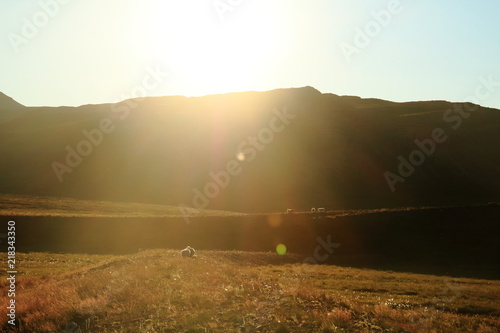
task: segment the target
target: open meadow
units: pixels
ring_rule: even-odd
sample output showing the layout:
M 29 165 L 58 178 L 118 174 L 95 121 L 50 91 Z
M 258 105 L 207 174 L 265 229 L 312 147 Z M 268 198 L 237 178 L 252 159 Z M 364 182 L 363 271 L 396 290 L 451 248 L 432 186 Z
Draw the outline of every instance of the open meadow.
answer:
M 62 332 L 76 324 L 84 332 L 448 332 L 474 332 L 491 333 L 500 331 L 500 282 L 495 280 L 457 278 L 325 265 L 302 264 L 298 256 L 291 254 L 280 256 L 275 253 L 228 251 L 198 251 L 196 258 L 181 258 L 179 251 L 156 249 L 125 255 L 100 255 L 33 253 L 18 253 L 19 274 L 17 280 L 17 332 Z M 9 287 L 4 279 L 0 286 L 3 291 Z M 5 318 L 7 311 L 3 306 L 0 315 Z M 2 294 L 2 305 L 7 296 Z
M 500 331 L 500 273 L 498 267 L 498 236 L 500 209 L 498 205 L 338 211 L 320 213 L 300 212 L 285 214 L 241 214 L 228 212 L 202 211 L 190 216 L 181 216 L 173 207 L 140 205 L 53 198 L 42 198 L 6 195 L 1 226 L 4 231 L 14 220 L 16 234 L 15 325 L 2 322 L 2 331 L 39 333 L 50 332 L 314 332 L 474 332 L 491 333 Z M 182 258 L 179 250 L 188 244 L 197 249 L 196 258 Z M 0 284 L 1 291 L 8 291 L 12 281 L 3 278 Z M 0 303 L 6 305 L 14 298 L 2 292 Z M 4 306 L 0 310 L 0 315 L 5 319 L 11 310 Z M 39 207 L 35 215 L 31 207 Z

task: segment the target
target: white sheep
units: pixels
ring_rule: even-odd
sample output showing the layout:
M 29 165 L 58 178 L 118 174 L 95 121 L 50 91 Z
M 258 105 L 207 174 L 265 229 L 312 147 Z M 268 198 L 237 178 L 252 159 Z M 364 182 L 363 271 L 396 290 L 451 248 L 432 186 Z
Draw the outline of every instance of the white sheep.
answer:
M 318 208 L 318 212 L 325 212 L 325 208 Z
M 186 248 L 181 251 L 181 256 L 184 257 L 189 257 L 191 258 L 195 256 L 195 249 L 189 246 L 186 247 Z
M 292 209 L 287 209 L 287 213 L 292 213 L 295 211 Z
M 316 212 L 316 208 L 312 207 L 314 208 L 311 208 L 311 212 Z

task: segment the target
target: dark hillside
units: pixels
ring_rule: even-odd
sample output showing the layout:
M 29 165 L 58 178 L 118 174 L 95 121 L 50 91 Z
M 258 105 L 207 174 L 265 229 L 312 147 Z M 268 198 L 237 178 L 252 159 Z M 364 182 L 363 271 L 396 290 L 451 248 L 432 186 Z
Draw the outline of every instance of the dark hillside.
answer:
M 74 108 L 27 108 L 30 112 L 0 124 L 0 192 L 47 195 L 103 200 L 155 203 L 247 212 L 265 212 L 308 209 L 312 207 L 341 208 L 367 208 L 470 204 L 500 201 L 500 111 L 467 104 L 455 104 L 443 101 L 397 103 L 380 100 L 320 93 L 312 87 L 262 92 L 248 92 L 190 98 L 180 96 L 147 98 L 114 104 L 90 105 Z M 437 129 L 440 142 L 429 143 Z M 419 166 L 399 166 L 407 163 L 412 158 Z M 226 178 L 228 162 L 234 173 Z M 419 148 L 414 140 L 419 140 L 425 148 Z M 386 171 L 392 175 L 388 183 Z
M 6 121 L 13 119 L 22 115 L 27 112 L 28 109 L 10 97 L 0 92 L 0 123 Z

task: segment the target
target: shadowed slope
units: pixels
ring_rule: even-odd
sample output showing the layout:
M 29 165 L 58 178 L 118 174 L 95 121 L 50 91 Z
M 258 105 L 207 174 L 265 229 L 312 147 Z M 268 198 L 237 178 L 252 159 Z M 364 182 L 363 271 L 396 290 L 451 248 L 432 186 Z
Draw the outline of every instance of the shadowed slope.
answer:
M 73 108 L 26 108 L 32 111 L 24 116 L 0 124 L 0 152 L 3 158 L 0 168 L 1 192 L 8 193 L 43 194 L 69 197 L 193 206 L 204 208 L 251 212 L 283 211 L 287 208 L 308 209 L 312 207 L 341 208 L 369 208 L 482 203 L 490 201 L 500 201 L 500 151 L 500 111 L 472 105 L 439 101 L 400 103 L 321 93 L 312 87 L 187 98 L 180 96 L 147 98 L 114 104 L 90 105 Z M 387 172 L 399 177 L 392 189 L 386 178 Z M 428 143 L 436 129 L 441 129 L 439 143 Z M 402 159 L 409 161 L 411 156 L 417 167 L 400 166 Z M 456 109 L 472 110 L 465 119 Z M 234 173 L 227 178 L 228 165 Z

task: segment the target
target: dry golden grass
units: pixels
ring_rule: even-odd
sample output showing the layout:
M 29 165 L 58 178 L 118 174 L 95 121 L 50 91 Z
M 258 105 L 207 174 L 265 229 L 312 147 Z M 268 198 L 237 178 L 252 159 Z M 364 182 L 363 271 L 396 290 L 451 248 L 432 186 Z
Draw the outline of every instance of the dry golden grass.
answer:
M 152 217 L 182 217 L 186 215 L 193 216 L 242 216 L 247 214 L 236 212 L 202 209 L 188 209 L 182 210 L 177 206 L 173 206 L 143 203 L 116 202 L 44 196 L 23 195 L 9 194 L 0 194 L 0 216 L 42 216 L 65 217 L 139 217 L 143 218 Z M 368 213 L 381 212 L 390 212 L 425 209 L 430 207 L 402 207 L 392 209 L 388 208 L 376 209 L 354 210 L 343 210 L 329 211 L 323 214 L 331 217 L 342 216 L 354 216 Z M 312 212 L 300 212 L 310 214 Z
M 69 198 L 63 198 L 43 196 L 20 195 L 8 194 L 0 194 L 0 216 L 41 216 L 74 217 L 182 217 L 183 215 L 206 216 L 235 216 L 244 214 L 232 212 L 212 210 L 196 210 L 182 211 L 179 207 L 175 206 L 139 203 L 111 202 L 107 201 L 85 200 Z
M 16 300 L 19 323 L 17 332 L 63 332 L 67 322 L 71 320 L 88 332 L 429 332 L 498 332 L 500 327 L 499 281 L 456 278 L 389 272 L 321 265 L 306 265 L 299 263 L 297 257 L 287 255 L 281 257 L 272 253 L 258 253 L 203 251 L 194 259 L 181 258 L 177 250 L 147 250 L 133 255 L 119 256 L 57 255 L 46 253 L 18 254 L 19 270 Z M 0 316 L 6 318 L 6 308 L 1 306 Z M 0 288 L 6 291 L 7 283 L 3 279 Z M 1 302 L 6 305 L 6 296 L 2 293 Z

